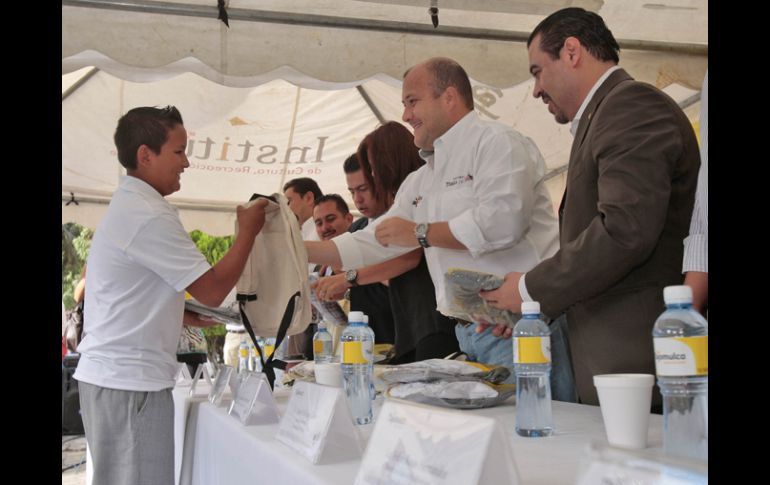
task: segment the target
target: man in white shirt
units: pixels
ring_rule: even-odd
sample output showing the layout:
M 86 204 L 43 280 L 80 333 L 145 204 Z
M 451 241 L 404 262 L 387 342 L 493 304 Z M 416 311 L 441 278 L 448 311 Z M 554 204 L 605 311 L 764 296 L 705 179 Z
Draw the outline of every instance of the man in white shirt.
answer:
M 702 85 L 701 95 L 700 126 L 700 149 L 701 163 L 698 178 L 695 203 L 688 237 L 684 241 L 684 258 L 682 271 L 686 274 L 684 284 L 690 286 L 693 291 L 693 307 L 705 315 L 708 305 L 708 71 Z
M 287 199 L 290 208 L 297 216 L 301 229 L 303 240 L 310 241 L 319 241 L 313 220 L 313 209 L 315 205 L 315 201 L 320 198 L 323 194 L 316 181 L 307 177 L 302 177 L 290 180 L 283 187 L 284 195 Z
M 236 282 L 242 271 L 256 236 L 264 224 L 264 200 L 248 208 L 237 207 L 238 233 L 230 251 L 212 268 L 196 247 L 181 224 L 176 210 L 163 198 L 179 190 L 181 173 L 190 165 L 186 157 L 187 135 L 180 113 L 175 107 L 161 108 L 143 107 L 132 109 L 119 120 L 115 135 L 119 161 L 127 170 L 112 198 L 106 214 L 95 233 L 88 260 L 86 311 L 88 318 L 88 332 L 79 346 L 80 361 L 74 377 L 79 381 L 80 399 L 86 437 L 91 451 L 94 483 L 115 485 L 170 484 L 174 478 L 173 402 L 171 392 L 177 367 L 176 352 L 183 321 L 185 289 L 199 301 L 210 306 L 218 306 Z
M 452 266 L 498 274 L 517 268 L 531 268 L 558 250 L 558 230 L 550 199 L 543 183 L 545 164 L 534 142 L 501 123 L 481 121 L 473 110 L 472 90 L 467 74 L 454 60 L 436 57 L 412 68 L 406 73 L 403 84 L 404 120 L 414 128 L 414 141 L 427 163 L 407 177 L 401 186 L 389 211 L 361 231 L 342 235 L 329 242 L 306 243 L 311 261 L 342 265 L 346 269 L 356 268 L 390 259 L 420 246 L 424 247 L 427 264 L 435 287 L 438 310 L 446 314 L 448 303 L 445 293 L 444 272 Z M 512 367 L 512 350 L 510 342 L 496 341 L 489 331 L 476 333 L 473 325 L 458 323 L 456 331 L 460 348 L 476 361 Z
M 313 219 L 313 210 L 316 201 L 322 197 L 322 192 L 316 181 L 306 176 L 289 180 L 283 187 L 284 195 L 287 199 L 289 207 L 297 217 L 301 228 L 302 239 L 306 241 L 318 241 L 319 239 Z M 312 339 L 317 327 L 317 323 L 320 317 L 314 308 L 312 320 L 303 333 L 292 335 L 287 335 L 285 341 L 285 355 L 294 358 L 304 357 L 312 360 Z M 316 264 L 308 264 L 308 273 L 312 273 L 315 268 Z

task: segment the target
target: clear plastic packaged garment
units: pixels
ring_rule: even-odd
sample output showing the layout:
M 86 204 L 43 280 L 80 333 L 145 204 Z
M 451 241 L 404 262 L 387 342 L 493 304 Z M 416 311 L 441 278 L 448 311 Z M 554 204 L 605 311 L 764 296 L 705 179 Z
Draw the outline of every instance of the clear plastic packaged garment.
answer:
M 499 384 L 509 377 L 511 371 L 504 367 L 494 367 L 472 362 L 438 359 L 429 360 L 394 366 L 383 366 L 379 371 L 375 370 L 378 379 L 388 385 L 386 396 L 415 402 L 457 409 L 475 409 L 489 407 L 502 403 L 515 394 L 515 386 L 511 384 Z
M 445 288 L 447 300 L 449 305 L 445 312 L 448 316 L 472 322 L 479 322 L 512 326 L 520 319 L 521 315 L 508 311 L 494 308 L 479 296 L 479 292 L 497 289 L 502 285 L 504 279 L 497 275 L 459 268 L 449 268 L 445 274 Z

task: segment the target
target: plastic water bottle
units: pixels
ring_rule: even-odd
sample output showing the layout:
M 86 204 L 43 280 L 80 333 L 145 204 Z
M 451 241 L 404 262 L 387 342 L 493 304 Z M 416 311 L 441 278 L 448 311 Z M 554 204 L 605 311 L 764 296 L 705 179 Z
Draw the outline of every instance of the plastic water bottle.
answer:
M 326 322 L 323 321 L 318 323 L 318 328 L 313 337 L 313 347 L 314 361 L 317 363 L 326 363 L 332 361 L 332 350 L 333 346 L 332 337 L 328 331 Z
M 238 372 L 240 373 L 249 370 L 248 366 L 249 346 L 247 340 L 243 339 L 239 346 L 239 359 Z
M 373 421 L 371 393 L 370 389 L 373 370 L 373 339 L 370 330 L 363 321 L 363 313 L 359 311 L 351 311 L 348 317 L 349 323 L 340 337 L 343 353 L 341 365 L 344 383 L 344 387 L 349 407 L 355 423 L 359 425 L 365 425 Z
M 550 436 L 553 432 L 550 379 L 551 365 L 550 338 L 550 329 L 540 318 L 540 304 L 536 302 L 522 302 L 522 318 L 516 323 L 513 333 L 513 360 L 516 379 L 516 419 L 515 430 L 520 436 L 531 437 Z
M 275 351 L 275 345 L 276 339 L 272 337 L 265 339 L 264 343 L 263 352 L 263 357 L 266 361 Z
M 371 337 L 373 343 L 376 343 L 375 339 L 375 335 L 373 329 L 369 325 L 369 319 L 368 315 L 364 313 L 363 316 L 363 320 L 366 325 Z M 370 391 L 371 399 L 374 400 L 376 399 L 376 391 L 372 378 L 370 381 Z M 372 353 L 374 355 L 374 349 Z
M 667 308 L 656 321 L 653 330 L 653 337 L 658 384 L 663 397 L 664 441 L 664 451 L 668 454 L 708 461 L 708 322 L 692 308 L 692 289 L 687 286 L 669 286 L 664 289 L 664 299 Z
M 257 350 L 253 342 L 249 339 L 249 358 L 248 362 L 249 370 L 255 372 L 261 372 L 261 366 L 257 352 Z

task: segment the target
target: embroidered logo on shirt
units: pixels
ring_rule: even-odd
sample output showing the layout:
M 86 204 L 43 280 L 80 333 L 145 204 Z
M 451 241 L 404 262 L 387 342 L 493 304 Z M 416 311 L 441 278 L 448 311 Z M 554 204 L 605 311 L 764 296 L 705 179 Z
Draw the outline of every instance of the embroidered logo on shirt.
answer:
M 415 207 L 417 207 L 422 200 L 423 198 L 422 196 L 418 196 L 412 201 L 412 205 Z
M 468 182 L 473 180 L 473 176 L 470 174 L 468 174 L 464 176 L 457 176 L 450 180 L 445 182 L 445 186 L 448 188 L 456 185 Z

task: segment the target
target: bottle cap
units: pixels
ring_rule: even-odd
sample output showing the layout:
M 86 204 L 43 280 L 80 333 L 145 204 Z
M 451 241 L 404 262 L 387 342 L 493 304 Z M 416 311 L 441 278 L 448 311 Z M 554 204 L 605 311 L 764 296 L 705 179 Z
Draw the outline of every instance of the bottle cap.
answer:
M 540 314 L 540 306 L 539 302 L 535 301 L 528 301 L 526 302 L 522 302 L 521 306 L 521 310 L 522 314 Z
M 664 300 L 666 304 L 687 303 L 692 303 L 693 296 L 691 287 L 684 285 L 678 285 L 674 286 L 668 286 L 664 288 Z
M 360 311 L 350 311 L 348 315 L 348 321 L 349 323 L 358 322 L 363 322 L 364 313 Z
M 369 321 L 369 319 L 368 315 L 364 314 L 363 317 L 363 322 L 368 325 Z

